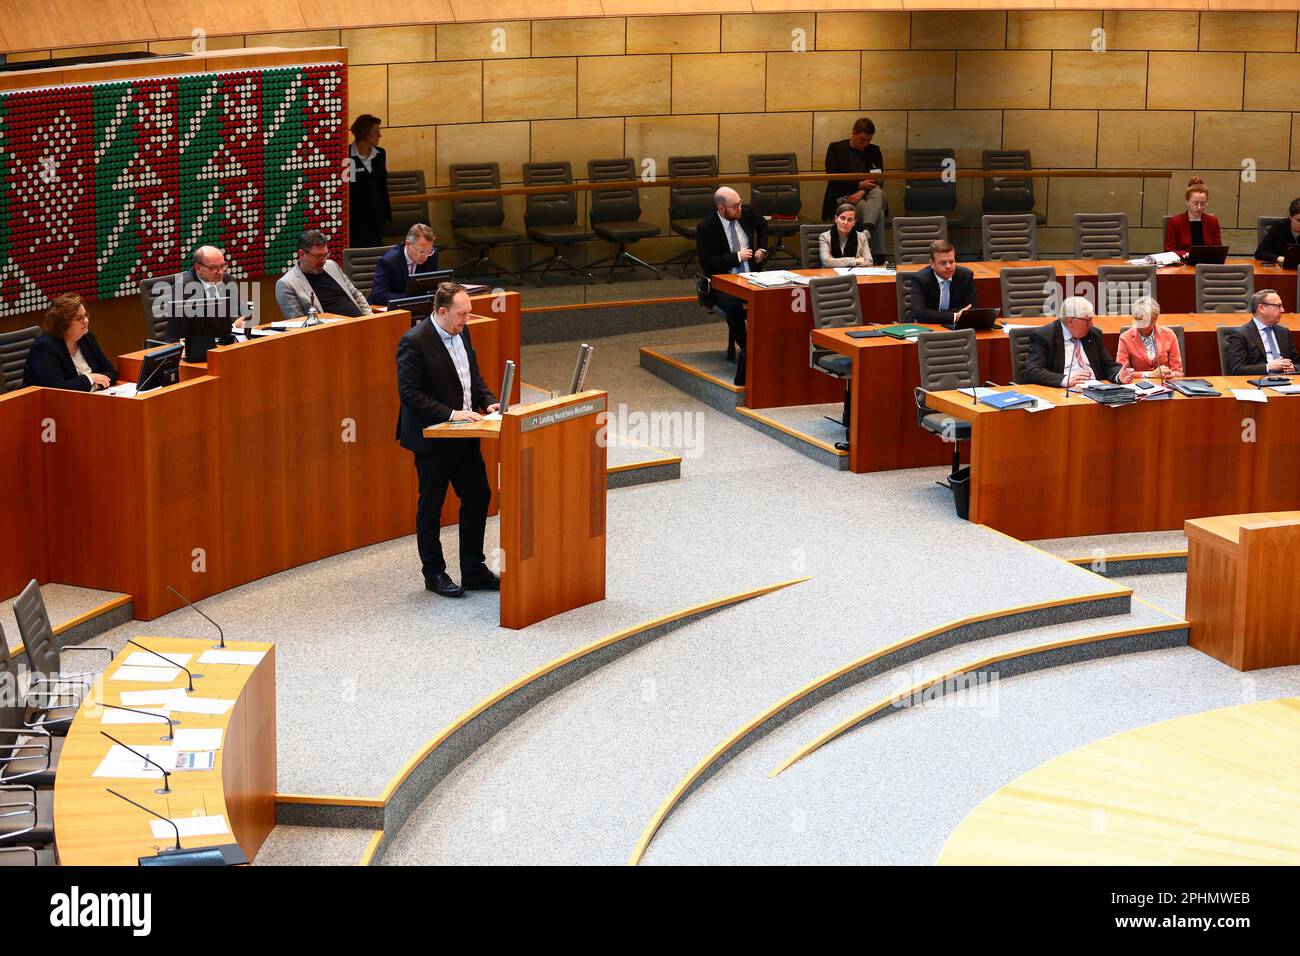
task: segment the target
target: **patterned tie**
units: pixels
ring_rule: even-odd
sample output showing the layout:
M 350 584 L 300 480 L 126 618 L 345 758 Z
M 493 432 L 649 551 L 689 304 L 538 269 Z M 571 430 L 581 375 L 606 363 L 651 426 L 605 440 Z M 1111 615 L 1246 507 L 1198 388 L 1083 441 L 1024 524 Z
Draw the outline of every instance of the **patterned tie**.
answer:
M 941 289 L 938 309 L 943 310 L 948 310 L 950 306 L 950 299 L 949 288 L 950 280 L 940 280 Z
M 1084 366 L 1086 360 L 1079 338 L 1073 338 L 1075 352 L 1074 359 L 1074 367 L 1079 368 Z
M 1264 330 L 1267 334 L 1264 343 L 1266 348 L 1268 361 L 1273 361 L 1280 357 L 1280 351 L 1278 347 L 1273 327 L 1267 325 Z

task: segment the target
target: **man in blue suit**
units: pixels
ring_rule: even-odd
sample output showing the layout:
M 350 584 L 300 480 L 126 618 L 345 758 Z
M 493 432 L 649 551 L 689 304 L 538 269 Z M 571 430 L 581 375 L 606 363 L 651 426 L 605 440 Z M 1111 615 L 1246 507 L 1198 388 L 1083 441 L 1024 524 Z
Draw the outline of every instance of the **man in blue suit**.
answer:
M 397 245 L 384 254 L 376 265 L 369 301 L 371 305 L 387 305 L 391 299 L 404 296 L 409 275 L 435 272 L 438 268 L 438 253 L 434 245 L 434 231 L 426 224 L 415 224 L 408 232 L 405 242 Z

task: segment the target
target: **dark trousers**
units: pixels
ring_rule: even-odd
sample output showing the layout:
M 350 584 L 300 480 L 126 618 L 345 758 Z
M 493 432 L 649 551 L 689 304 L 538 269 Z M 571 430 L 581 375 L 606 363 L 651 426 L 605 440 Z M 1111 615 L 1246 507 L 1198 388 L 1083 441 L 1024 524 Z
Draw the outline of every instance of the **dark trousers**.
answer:
M 738 348 L 743 351 L 747 345 L 746 322 L 746 306 L 743 299 L 719 291 L 714 293 L 714 305 L 725 313 L 727 322 L 730 328 L 733 340 L 737 343 Z
M 484 534 L 491 493 L 478 439 L 443 439 L 439 443 L 448 447 L 434 454 L 414 453 L 419 486 L 416 526 L 417 542 L 425 580 L 430 583 L 437 574 L 445 572 L 446 566 L 440 541 L 440 517 L 449 482 L 460 499 L 459 524 L 459 548 L 461 575 L 484 564 Z

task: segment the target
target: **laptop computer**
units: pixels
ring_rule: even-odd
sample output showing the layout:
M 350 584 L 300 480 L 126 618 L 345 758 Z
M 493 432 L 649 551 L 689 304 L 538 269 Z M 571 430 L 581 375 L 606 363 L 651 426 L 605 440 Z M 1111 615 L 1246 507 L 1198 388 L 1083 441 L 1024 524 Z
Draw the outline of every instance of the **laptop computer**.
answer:
M 1284 257 L 1283 268 L 1296 269 L 1300 264 L 1300 245 L 1294 244 L 1288 244 L 1284 250 Z
M 977 331 L 987 331 L 996 328 L 1000 310 L 996 308 L 970 308 L 958 318 L 953 325 L 953 329 L 973 329 Z
M 1202 246 L 1192 245 L 1186 263 L 1193 266 L 1201 264 L 1223 264 L 1226 260 L 1229 250 L 1228 246 Z

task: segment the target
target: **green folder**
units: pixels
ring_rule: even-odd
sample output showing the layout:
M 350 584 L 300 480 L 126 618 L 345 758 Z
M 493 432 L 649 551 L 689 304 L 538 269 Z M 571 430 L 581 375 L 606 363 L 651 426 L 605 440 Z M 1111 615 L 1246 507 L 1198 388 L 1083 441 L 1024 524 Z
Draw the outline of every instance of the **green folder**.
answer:
M 913 324 L 898 324 L 884 327 L 878 330 L 884 334 L 901 339 L 912 337 L 924 332 L 933 330 L 926 327 Z

